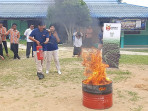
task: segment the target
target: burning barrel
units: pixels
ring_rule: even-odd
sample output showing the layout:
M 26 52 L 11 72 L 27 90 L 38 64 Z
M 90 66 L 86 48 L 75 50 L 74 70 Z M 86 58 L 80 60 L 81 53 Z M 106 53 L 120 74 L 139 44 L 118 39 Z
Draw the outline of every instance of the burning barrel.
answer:
M 88 108 L 95 109 L 106 109 L 112 107 L 113 102 L 112 101 L 112 81 L 109 81 L 111 82 L 105 85 L 99 85 L 85 84 L 83 81 L 82 84 L 83 100 L 83 105 Z
M 108 65 L 103 63 L 102 60 L 102 55 L 101 51 L 100 51 L 96 49 L 92 49 L 86 50 L 83 49 L 82 58 L 83 56 L 83 63 L 82 63 L 85 68 L 84 75 L 88 78 L 82 82 L 83 98 L 83 105 L 86 107 L 93 109 L 106 109 L 111 107 L 113 103 L 112 98 L 112 81 L 108 78 L 107 77 L 106 68 L 110 66 Z

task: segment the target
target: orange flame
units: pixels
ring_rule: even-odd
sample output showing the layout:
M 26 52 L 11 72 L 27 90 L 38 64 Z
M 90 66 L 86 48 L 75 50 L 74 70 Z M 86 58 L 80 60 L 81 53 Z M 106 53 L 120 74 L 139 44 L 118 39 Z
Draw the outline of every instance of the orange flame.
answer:
M 82 54 L 83 60 L 83 64 L 82 62 L 83 66 L 87 67 L 85 69 L 84 75 L 89 78 L 87 78 L 87 79 L 82 82 L 85 84 L 100 85 L 110 84 L 108 83 L 112 82 L 105 76 L 107 75 L 106 72 L 106 68 L 110 66 L 109 65 L 102 63 L 102 55 L 101 51 L 100 51 L 96 49 L 92 48 L 93 49 L 83 49 Z

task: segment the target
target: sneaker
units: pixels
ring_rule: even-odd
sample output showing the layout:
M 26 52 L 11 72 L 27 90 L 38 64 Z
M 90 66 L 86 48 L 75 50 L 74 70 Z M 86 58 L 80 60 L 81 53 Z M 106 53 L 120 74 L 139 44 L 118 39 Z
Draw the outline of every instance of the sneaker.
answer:
M 44 78 L 44 75 L 41 73 L 37 72 L 37 75 L 39 79 L 40 80 Z
M 62 74 L 61 71 L 58 71 L 58 74 L 61 75 Z
M 46 74 L 49 74 L 49 72 L 50 71 L 46 70 Z

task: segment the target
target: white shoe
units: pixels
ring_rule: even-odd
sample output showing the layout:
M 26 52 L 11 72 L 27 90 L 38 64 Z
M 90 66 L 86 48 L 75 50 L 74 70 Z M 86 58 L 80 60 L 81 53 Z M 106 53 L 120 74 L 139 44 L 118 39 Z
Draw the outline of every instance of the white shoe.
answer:
M 49 72 L 50 71 L 46 70 L 46 74 L 49 74 Z
M 61 75 L 62 74 L 61 71 L 58 71 L 58 74 Z

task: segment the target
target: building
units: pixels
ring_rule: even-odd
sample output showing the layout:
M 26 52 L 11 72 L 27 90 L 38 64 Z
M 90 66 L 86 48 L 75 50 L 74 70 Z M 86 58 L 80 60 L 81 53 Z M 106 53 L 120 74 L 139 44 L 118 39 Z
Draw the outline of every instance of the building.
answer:
M 2 20 L 4 21 L 4 25 L 8 28 L 6 29 L 10 29 L 12 24 L 15 23 L 18 25 L 18 29 L 20 32 L 22 37 L 24 32 L 27 28 L 28 28 L 31 23 L 35 24 L 35 26 L 38 24 L 39 20 L 44 19 L 45 19 L 47 14 L 48 5 L 49 1 L 48 3 L 46 2 L 42 2 L 38 0 L 0 0 L 0 20 Z M 52 4 L 51 2 L 50 4 Z
M 135 28 L 137 29 L 131 28 L 127 28 L 123 30 L 122 29 L 121 44 L 121 48 L 128 47 L 144 47 L 148 48 L 148 20 L 147 22 L 148 16 L 148 7 L 137 6 L 135 5 L 123 3 L 117 2 L 117 0 L 85 0 L 91 12 L 91 16 L 94 18 L 98 18 L 98 20 L 104 23 L 107 22 L 113 22 L 118 21 L 116 22 L 122 21 L 122 23 L 125 23 L 125 21 L 127 21 L 126 24 L 128 27 L 128 25 L 132 25 L 136 23 L 140 25 L 141 22 L 141 28 Z
M 96 19 L 101 23 L 116 22 L 121 22 L 123 28 L 121 36 L 121 48 L 128 47 L 147 47 L 148 49 L 148 20 L 147 22 L 148 16 L 148 7 L 137 6 L 135 5 L 117 2 L 117 0 L 84 0 L 88 6 L 90 10 L 91 16 Z M 47 14 L 47 10 L 49 5 L 53 5 L 53 0 L 0 0 L 0 20 L 4 20 L 5 24 L 9 30 L 9 27 L 10 29 L 12 23 L 15 22 L 18 24 L 18 30 L 22 31 L 20 32 L 22 36 L 24 31 L 28 26 L 32 21 L 35 25 L 40 19 L 45 19 Z

